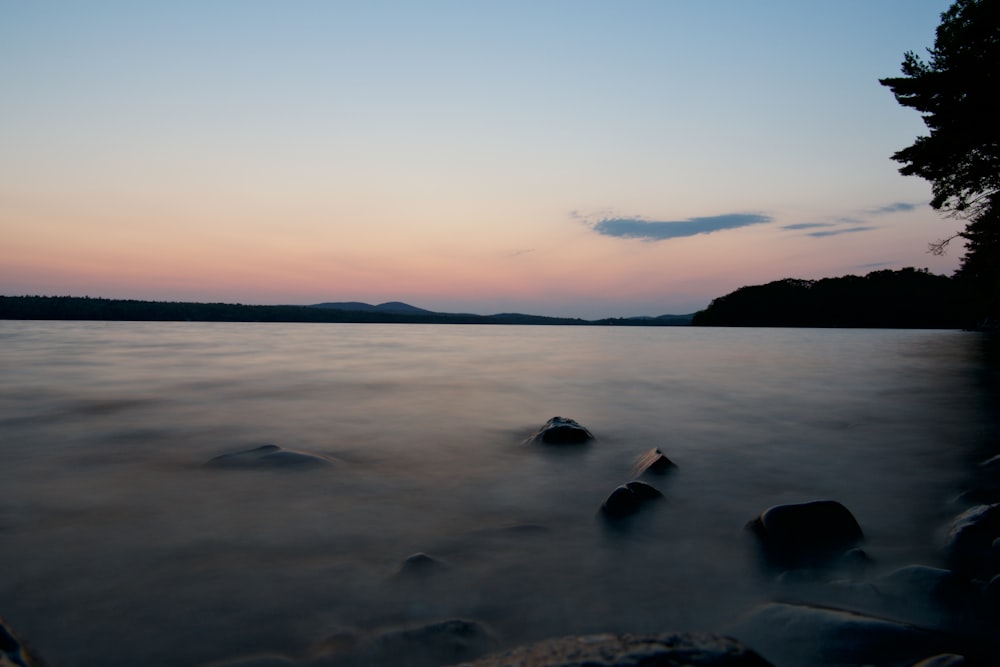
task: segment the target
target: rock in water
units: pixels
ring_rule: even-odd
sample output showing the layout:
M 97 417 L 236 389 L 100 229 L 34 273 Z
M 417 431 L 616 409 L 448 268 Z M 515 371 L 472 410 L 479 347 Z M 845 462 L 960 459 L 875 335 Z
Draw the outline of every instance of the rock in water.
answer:
M 450 566 L 444 562 L 422 552 L 417 552 L 407 557 L 400 565 L 396 573 L 396 576 L 410 579 L 427 577 L 445 572 L 449 570 Z
M 974 576 L 987 578 L 1000 572 L 1000 564 L 993 548 L 994 541 L 1000 537 L 1000 504 L 974 506 L 952 520 L 947 538 L 946 549 L 949 564 L 955 571 Z
M 646 505 L 663 497 L 661 493 L 654 487 L 644 482 L 638 481 L 632 481 L 615 489 L 601 506 L 601 512 L 606 518 L 613 519 L 623 518 L 636 513 Z
M 746 528 L 758 537 L 765 556 L 769 563 L 780 567 L 789 568 L 825 564 L 837 558 L 863 541 L 863 533 L 857 521 L 848 509 L 838 502 L 831 500 L 819 500 L 807 503 L 780 505 L 769 508 L 747 524 Z
M 658 447 L 645 453 L 637 459 L 633 471 L 636 477 L 645 474 L 662 475 L 673 469 L 677 469 L 677 465 L 666 456 Z
M 923 658 L 950 650 L 950 638 L 911 625 L 840 610 L 782 603 L 764 603 L 753 609 L 731 630 L 732 634 L 782 665 L 890 665 L 894 666 L 911 665 Z
M 572 419 L 557 416 L 550 419 L 529 441 L 530 442 L 560 445 L 569 444 L 582 444 L 595 439 L 590 431 Z
M 253 449 L 225 454 L 215 457 L 206 462 L 205 466 L 213 468 L 234 469 L 299 469 L 321 467 L 332 464 L 331 460 L 321 456 L 293 450 L 285 449 L 273 444 L 268 444 Z
M 625 635 L 603 634 L 566 637 L 546 640 L 504 652 L 483 657 L 468 663 L 463 663 L 463 667 L 621 667 L 770 667 L 771 663 L 733 639 L 719 635 L 704 633 L 664 634 L 649 635 Z

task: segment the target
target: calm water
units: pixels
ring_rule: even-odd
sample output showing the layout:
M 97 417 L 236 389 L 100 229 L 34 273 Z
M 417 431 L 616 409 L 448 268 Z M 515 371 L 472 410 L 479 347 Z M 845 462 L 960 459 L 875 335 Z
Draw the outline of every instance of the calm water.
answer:
M 881 569 L 916 562 L 937 565 L 939 532 L 968 471 L 992 436 L 992 402 L 983 392 L 983 340 L 978 333 L 911 331 L 258 324 L 5 322 L 0 324 L 0 612 L 56 665 L 195 665 L 265 650 L 303 656 L 325 638 L 461 617 L 487 623 L 505 644 L 559 634 L 593 631 L 719 630 L 766 594 L 741 528 L 748 519 L 776 503 L 835 497 L 855 512 L 867 535 L 866 547 Z M 630 477 L 635 457 L 660 446 L 680 467 L 655 483 L 667 499 L 623 533 L 609 532 L 594 516 L 605 496 Z M 209 470 L 201 465 L 213 456 L 269 443 L 326 455 L 336 464 L 309 471 Z M 525 438 L 555 414 L 576 418 L 599 438 L 584 449 L 555 450 L 522 444 Z M 452 569 L 433 580 L 410 582 L 394 576 L 402 559 L 420 550 L 449 563 Z

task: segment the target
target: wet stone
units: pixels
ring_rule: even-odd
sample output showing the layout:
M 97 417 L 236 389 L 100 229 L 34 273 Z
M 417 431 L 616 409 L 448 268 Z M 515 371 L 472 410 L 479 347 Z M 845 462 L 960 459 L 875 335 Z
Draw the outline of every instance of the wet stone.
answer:
M 401 564 L 397 572 L 397 576 L 409 578 L 421 578 L 445 572 L 449 570 L 450 566 L 442 561 L 422 552 L 417 552 L 407 557 Z
M 618 519 L 633 515 L 649 504 L 663 498 L 662 494 L 654 487 L 644 482 L 638 481 L 632 481 L 615 489 L 601 506 L 601 512 L 607 519 Z
M 284 448 L 273 444 L 266 444 L 252 449 L 223 454 L 215 457 L 205 463 L 205 467 L 216 469 L 308 469 L 328 466 L 334 463 L 329 459 L 322 456 Z
M 663 475 L 677 468 L 677 465 L 666 456 L 658 447 L 645 453 L 638 458 L 634 467 L 633 472 L 636 477 L 646 474 L 653 475 Z
M 947 536 L 945 549 L 947 554 L 949 566 L 956 571 L 973 576 L 987 578 L 1000 572 L 1000 568 L 994 548 L 994 541 L 1000 538 L 1000 504 L 974 506 L 956 517 L 952 522 Z
M 566 445 L 583 444 L 595 439 L 590 431 L 573 419 L 557 416 L 548 420 L 530 440 L 530 442 L 558 445 Z
M 863 533 L 857 521 L 848 509 L 838 502 L 831 500 L 820 500 L 806 503 L 780 505 L 769 508 L 747 524 L 746 528 L 757 537 L 766 561 L 771 565 L 787 568 L 823 565 L 835 560 L 858 545 L 863 539 Z

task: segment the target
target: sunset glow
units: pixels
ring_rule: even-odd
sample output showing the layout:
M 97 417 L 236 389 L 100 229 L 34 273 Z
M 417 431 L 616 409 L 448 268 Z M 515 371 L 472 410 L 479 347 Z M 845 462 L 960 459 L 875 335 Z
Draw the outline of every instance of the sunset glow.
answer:
M 0 234 L 0 294 L 85 295 L 116 298 L 306 304 L 328 301 L 404 301 L 430 310 L 487 314 L 509 311 L 590 318 L 692 312 L 739 286 L 790 277 L 816 278 L 911 266 L 949 274 L 958 266 L 960 248 L 941 258 L 927 254 L 928 243 L 953 234 L 959 225 L 930 209 L 927 183 L 898 175 L 890 156 L 925 131 L 917 114 L 899 107 L 877 78 L 897 74 L 904 51 L 928 48 L 947 0 L 800 3 L 787 0 L 764 2 L 294 2 L 227 0 L 216 2 L 97 2 L 3 3 L 0 10 Z

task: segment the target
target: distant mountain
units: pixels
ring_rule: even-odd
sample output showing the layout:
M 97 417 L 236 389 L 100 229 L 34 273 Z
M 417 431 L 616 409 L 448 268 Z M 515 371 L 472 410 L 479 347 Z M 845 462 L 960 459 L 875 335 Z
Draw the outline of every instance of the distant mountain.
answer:
M 357 312 L 373 312 L 397 314 L 418 315 L 433 315 L 437 313 L 401 302 L 395 301 L 374 305 L 362 302 L 327 302 L 313 305 L 310 307 Z

